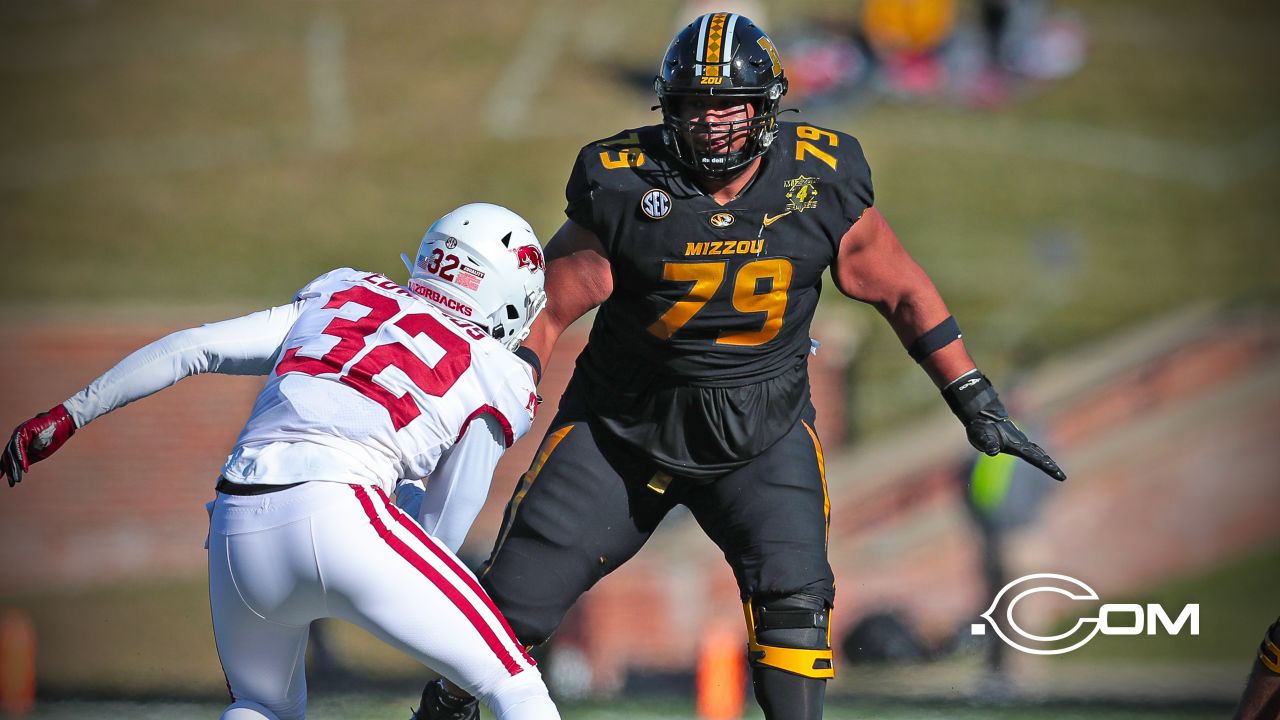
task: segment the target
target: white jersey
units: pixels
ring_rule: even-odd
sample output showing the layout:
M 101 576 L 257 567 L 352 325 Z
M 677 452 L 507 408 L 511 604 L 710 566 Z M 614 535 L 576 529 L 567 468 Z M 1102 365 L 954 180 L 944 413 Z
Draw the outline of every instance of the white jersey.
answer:
M 382 275 L 344 268 L 322 275 L 300 291 L 293 305 L 299 309 L 251 415 L 222 471 L 232 483 L 287 484 L 309 480 L 378 485 L 389 494 L 399 478 L 425 478 L 474 418 L 487 415 L 497 421 L 507 447 L 529 430 L 537 404 L 532 368 L 476 326 L 449 317 Z
M 217 646 L 234 702 L 221 717 L 301 719 L 306 713 L 305 665 L 299 658 L 313 620 L 333 616 L 355 623 L 452 679 L 481 700 L 502 720 L 558 720 L 559 716 L 536 667 L 478 581 L 454 554 L 485 498 L 494 469 L 504 449 L 529 430 L 537 402 L 532 368 L 475 325 L 451 318 L 381 275 L 340 268 L 311 282 L 287 305 L 174 333 L 133 352 L 63 404 L 78 427 L 197 373 L 265 375 L 269 378 L 222 472 L 229 482 L 285 486 L 261 493 L 219 492 L 209 507 L 210 604 Z M 401 479 L 428 478 L 424 487 L 406 483 L 404 497 L 418 522 L 391 503 L 388 496 Z

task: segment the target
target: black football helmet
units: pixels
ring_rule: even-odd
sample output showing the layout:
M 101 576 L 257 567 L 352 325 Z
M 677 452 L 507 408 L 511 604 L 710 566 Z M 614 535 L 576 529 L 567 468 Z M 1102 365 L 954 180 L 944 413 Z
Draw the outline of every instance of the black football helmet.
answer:
M 702 15 L 678 33 L 668 48 L 655 81 L 655 88 L 663 115 L 665 141 L 679 161 L 700 175 L 715 178 L 731 175 L 765 152 L 776 135 L 778 105 L 788 86 L 776 48 L 770 38 L 748 18 L 727 11 Z M 683 116 L 681 100 L 692 96 L 742 98 L 754 106 L 755 115 L 747 121 L 694 122 Z M 713 133 L 739 133 L 745 130 L 748 134 L 746 144 L 742 148 L 717 151 L 702 149 L 693 140 L 695 134 L 706 136 Z

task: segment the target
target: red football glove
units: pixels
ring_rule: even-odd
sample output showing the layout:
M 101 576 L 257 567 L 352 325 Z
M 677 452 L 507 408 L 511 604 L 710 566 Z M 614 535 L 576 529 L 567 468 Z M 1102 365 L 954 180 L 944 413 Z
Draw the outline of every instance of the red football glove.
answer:
M 0 476 L 6 476 L 10 487 L 21 481 L 22 475 L 32 464 L 48 457 L 60 448 L 76 431 L 75 423 L 63 405 L 59 405 L 23 423 L 16 428 L 0 459 Z

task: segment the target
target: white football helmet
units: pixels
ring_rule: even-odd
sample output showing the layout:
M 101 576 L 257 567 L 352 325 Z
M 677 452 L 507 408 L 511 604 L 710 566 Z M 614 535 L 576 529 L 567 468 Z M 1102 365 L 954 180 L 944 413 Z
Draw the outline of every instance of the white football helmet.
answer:
M 514 350 L 528 336 L 531 324 L 546 304 L 544 288 L 545 263 L 540 244 L 529 224 L 512 211 L 494 204 L 473 203 L 461 206 L 433 223 L 426 231 L 414 261 L 402 253 L 402 259 L 409 271 L 409 289 L 447 314 L 479 325 L 510 350 Z

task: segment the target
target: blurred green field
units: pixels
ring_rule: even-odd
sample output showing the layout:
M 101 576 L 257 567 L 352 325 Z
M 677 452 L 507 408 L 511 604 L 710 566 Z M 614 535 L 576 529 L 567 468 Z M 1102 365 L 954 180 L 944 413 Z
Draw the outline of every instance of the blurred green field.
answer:
M 647 88 L 619 80 L 647 76 L 673 30 L 677 2 L 512 2 L 488 8 L 453 4 L 182 2 L 0 4 L 0 79 L 8 97 L 0 121 L 0 231 L 6 258 L 0 301 L 8 312 L 86 303 L 157 309 L 209 320 L 208 306 L 252 308 L 282 301 L 314 275 L 341 264 L 399 273 L 398 253 L 412 248 L 427 221 L 457 204 L 481 198 L 507 204 L 529 217 L 544 240 L 562 222 L 562 186 L 577 147 L 590 139 L 656 120 Z M 1081 72 L 994 112 L 883 102 L 863 111 L 824 110 L 804 116 L 859 135 L 874 169 L 878 204 L 942 289 L 983 367 L 997 377 L 1094 336 L 1198 299 L 1275 297 L 1280 80 L 1272 71 L 1280 55 L 1270 31 L 1280 17 L 1276 4 L 1182 0 L 1067 0 L 1056 5 L 1076 10 L 1090 32 L 1089 62 Z M 889 332 L 869 309 L 829 301 L 824 311 L 864 329 L 855 420 L 864 429 L 902 418 L 934 399 Z M 766 1 L 773 35 L 786 38 L 803 18 L 791 4 Z M 810 14 L 849 12 L 847 4 L 826 0 L 805 5 Z
M 1172 663 L 1200 661 L 1237 661 L 1244 666 L 1241 648 L 1247 648 L 1260 641 L 1262 630 L 1274 621 L 1280 610 L 1274 599 L 1277 586 L 1274 570 L 1280 566 L 1280 545 L 1261 548 L 1197 576 L 1180 578 L 1150 589 L 1140 595 L 1111 601 L 1144 604 L 1155 603 L 1174 610 L 1190 603 L 1199 603 L 1201 611 L 1200 635 L 1195 637 L 1160 635 L 1144 638 L 1142 643 L 1126 642 L 1123 637 L 1100 635 L 1080 650 L 1056 659 L 1059 664 L 1081 664 L 1119 661 Z M 1069 629 L 1063 625 L 1058 632 Z
M 1011 715 L 973 715 L 973 717 L 1068 717 L 1057 713 L 1075 709 L 1092 717 L 1110 717 L 1102 700 L 1117 698 L 1184 700 L 1199 696 L 1175 685 L 1191 666 L 1222 682 L 1211 697 L 1220 700 L 1243 684 L 1261 631 L 1274 619 L 1275 608 L 1257 600 L 1274 591 L 1273 570 L 1280 561 L 1280 546 L 1271 546 L 1201 574 L 1175 579 L 1139 597 L 1117 599 L 1126 602 L 1158 602 L 1174 609 L 1192 601 L 1201 604 L 1200 636 L 1125 638 L 1100 636 L 1078 651 L 1048 660 L 1038 674 L 1057 678 L 1048 685 L 1034 673 L 1016 672 L 1008 697 Z M 132 584 L 70 592 L 0 596 L 0 607 L 19 608 L 32 618 L 40 637 L 38 673 L 45 698 L 71 698 L 98 695 L 125 697 L 219 697 L 223 683 L 209 625 L 206 587 L 203 580 L 158 584 Z M 965 712 L 980 674 L 975 654 L 918 665 L 861 666 L 845 663 L 829 691 L 834 703 L 866 709 L 868 698 L 905 698 L 909 702 L 875 704 L 877 714 L 847 717 L 935 717 L 925 712 L 931 702 L 958 713 Z M 346 703 L 377 705 L 412 700 L 424 672 L 418 664 L 350 624 L 332 621 L 325 625 L 327 642 L 341 665 L 357 675 L 340 679 L 312 677 L 318 718 Z M 361 687 L 362 677 L 383 687 L 363 698 L 334 694 L 336 687 Z M 1046 699 L 1079 701 L 1073 705 L 1055 705 L 1052 714 L 1027 702 Z M 80 704 L 61 702 L 50 705 L 76 717 Z M 628 715 L 585 714 L 581 717 L 633 717 Z M 403 686 L 403 692 L 388 691 L 387 685 Z M 316 668 L 315 656 L 309 656 L 309 671 Z M 981 712 L 1005 712 L 995 705 Z
M 1196 720 L 1225 717 L 1229 707 L 1181 710 L 1164 707 L 1065 706 L 1029 707 L 945 707 L 876 703 L 857 705 L 828 705 L 824 714 L 825 720 L 1081 720 L 1122 720 L 1152 718 L 1172 720 Z M 29 717 L 33 720 L 86 720 L 107 717 L 126 717 L 138 720 L 176 720 L 211 717 L 224 706 L 216 703 L 51 702 L 43 705 Z M 688 703 L 625 700 L 591 705 L 561 704 L 559 709 L 565 720 L 682 720 L 696 716 Z M 312 701 L 307 716 L 316 720 L 383 720 L 407 716 L 408 710 L 400 703 L 383 697 L 357 696 L 322 696 Z M 761 720 L 762 714 L 755 710 L 744 715 L 744 720 Z M 490 712 L 482 711 L 481 718 L 492 720 Z

